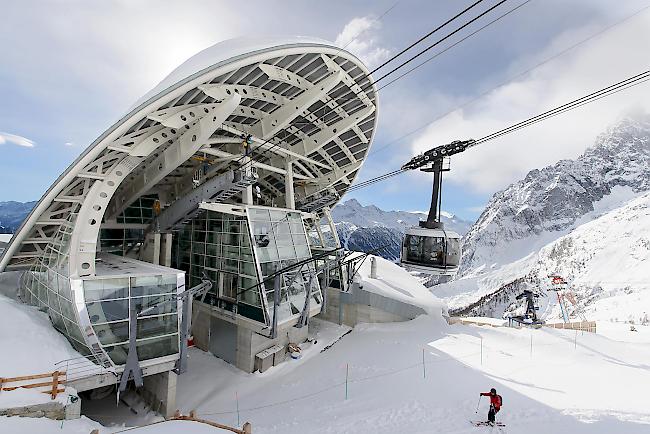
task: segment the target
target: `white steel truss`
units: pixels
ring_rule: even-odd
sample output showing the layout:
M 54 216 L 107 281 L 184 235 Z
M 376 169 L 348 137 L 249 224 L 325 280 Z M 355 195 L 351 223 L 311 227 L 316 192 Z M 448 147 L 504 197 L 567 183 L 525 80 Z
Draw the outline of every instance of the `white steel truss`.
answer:
M 29 267 L 46 249 L 62 226 L 70 227 L 70 276 L 92 276 L 101 228 L 118 227 L 146 227 L 146 223 L 120 223 L 118 217 L 143 195 L 156 194 L 164 208 L 191 189 L 193 175 L 205 163 L 226 173 L 246 161 L 259 172 L 259 197 L 278 206 L 294 203 L 285 199 L 285 192 L 295 191 L 296 200 L 308 201 L 309 197 L 329 192 L 333 198 L 327 205 L 332 206 L 354 179 L 366 156 L 374 134 L 377 112 L 376 92 L 365 66 L 348 52 L 322 41 L 296 38 L 237 50 L 215 46 L 214 62 L 199 61 L 194 65 L 192 59 L 181 67 L 185 74 L 172 77 L 146 96 L 126 115 L 99 137 L 52 185 L 12 239 L 0 261 L 0 270 Z M 244 139 L 251 141 L 251 154 L 242 160 Z

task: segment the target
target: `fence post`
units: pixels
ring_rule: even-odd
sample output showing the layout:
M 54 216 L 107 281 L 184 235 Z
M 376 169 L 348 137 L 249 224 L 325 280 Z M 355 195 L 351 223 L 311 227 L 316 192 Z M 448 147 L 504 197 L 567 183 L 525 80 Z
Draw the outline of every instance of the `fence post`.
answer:
M 240 415 L 239 406 L 238 393 L 236 390 L 235 394 L 236 396 L 236 400 L 237 418 L 237 426 L 240 426 Z
M 348 398 L 348 386 L 349 368 L 349 364 L 346 364 L 346 373 L 345 390 L 345 400 L 349 399 Z
M 426 373 L 425 356 L 425 350 L 423 347 L 422 352 L 422 358 L 423 374 L 423 378 L 426 379 Z
M 53 378 L 52 385 L 51 399 L 53 400 L 56 398 L 58 390 L 58 379 L 59 371 L 54 371 L 52 375 Z

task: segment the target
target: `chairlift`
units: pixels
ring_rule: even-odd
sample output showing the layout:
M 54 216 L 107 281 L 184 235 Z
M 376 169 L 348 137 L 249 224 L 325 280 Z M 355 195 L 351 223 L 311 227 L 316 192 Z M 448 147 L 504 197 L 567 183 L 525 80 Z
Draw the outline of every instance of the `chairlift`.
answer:
M 509 317 L 509 319 L 526 326 L 540 326 L 546 322 L 537 316 L 537 311 L 539 311 L 539 306 L 537 300 L 540 296 L 540 293 L 534 291 L 526 288 L 522 293 L 516 296 L 516 300 L 521 300 L 522 304 L 522 310 L 517 314 Z

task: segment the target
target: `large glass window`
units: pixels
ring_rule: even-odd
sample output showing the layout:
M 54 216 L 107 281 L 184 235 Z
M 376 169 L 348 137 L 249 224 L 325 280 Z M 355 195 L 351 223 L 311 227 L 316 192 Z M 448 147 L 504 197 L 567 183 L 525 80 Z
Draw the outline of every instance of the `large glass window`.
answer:
M 143 360 L 160 357 L 178 352 L 178 335 L 179 321 L 177 311 L 177 274 L 141 276 L 126 278 L 101 278 L 83 281 L 87 312 L 101 345 L 115 364 L 124 364 L 127 355 L 130 329 L 128 320 L 132 314 L 131 306 L 133 306 L 137 315 L 137 333 L 136 338 L 139 359 Z M 62 303 L 63 318 L 67 316 L 66 309 Z
M 447 241 L 447 245 L 446 264 L 449 266 L 458 266 L 460 261 L 461 254 L 460 241 L 458 238 L 449 238 Z
M 454 238 L 448 238 L 445 242 L 445 238 L 441 237 L 425 236 L 405 235 L 404 247 L 406 255 L 406 262 L 430 266 L 439 267 L 458 266 L 460 255 L 460 249 L 459 240 Z
M 206 211 L 187 224 L 180 233 L 174 246 L 175 251 L 172 256 L 176 261 L 176 267 L 186 271 L 188 286 L 192 287 L 199 284 L 206 274 L 213 283 L 213 287 L 204 300 L 208 303 L 235 312 L 260 322 L 265 322 L 259 286 L 257 282 L 257 271 L 254 259 L 248 221 L 245 217 L 217 212 Z
M 61 223 L 57 231 L 42 253 L 22 279 L 21 296 L 25 302 L 32 304 L 47 312 L 55 328 L 67 337 L 72 346 L 83 355 L 90 355 L 92 351 L 86 346 L 84 337 L 78 325 L 78 315 L 76 307 L 73 302 L 73 296 L 70 285 L 69 277 L 69 243 L 81 204 L 73 204 L 65 221 Z
M 300 213 L 291 211 L 250 207 L 248 211 L 255 243 L 254 247 L 261 269 L 268 306 L 268 315 L 272 318 L 274 299 L 274 279 L 270 277 L 278 270 L 283 269 L 304 260 L 311 258 L 311 252 L 308 244 L 307 237 Z M 315 267 L 311 262 L 283 274 L 280 280 L 280 304 L 278 308 L 278 321 L 282 322 L 301 312 L 305 306 L 306 294 L 310 294 L 313 303 L 321 303 L 319 283 L 315 277 L 311 279 L 311 285 L 309 289 L 310 276 L 315 275 Z

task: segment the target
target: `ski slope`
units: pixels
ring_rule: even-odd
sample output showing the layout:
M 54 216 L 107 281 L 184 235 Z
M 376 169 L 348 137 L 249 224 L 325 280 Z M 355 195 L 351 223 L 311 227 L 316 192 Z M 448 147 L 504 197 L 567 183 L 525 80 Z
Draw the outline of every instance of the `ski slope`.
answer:
M 209 354 L 195 348 L 190 351 L 189 372 L 178 377 L 177 404 L 183 414 L 195 409 L 200 417 L 235 427 L 251 421 L 254 434 L 329 433 L 455 433 L 496 432 L 535 434 L 561 433 L 650 433 L 650 410 L 647 398 L 650 382 L 650 326 L 637 326 L 638 332 L 631 332 L 626 324 L 599 322 L 599 335 L 548 329 L 538 330 L 469 325 L 448 325 L 438 310 L 403 323 L 361 324 L 352 329 L 316 319 L 310 325 L 311 343 L 304 344 L 303 358 L 287 362 L 264 373 L 245 373 Z M 87 419 L 61 422 L 0 417 L 0 432 L 24 433 L 86 433 L 99 425 Z M 469 420 L 486 418 L 487 400 L 478 401 L 480 392 L 487 391 L 494 386 L 502 396 L 504 405 L 497 419 L 507 424 L 504 429 L 471 426 Z M 385 288 L 365 277 L 369 270 L 362 269 L 361 276 L 366 285 L 385 291 L 405 280 L 404 287 L 419 298 L 424 296 L 406 274 L 402 275 L 395 264 L 380 262 L 379 277 L 391 285 Z M 98 410 L 112 426 L 99 428 L 101 433 L 111 433 L 160 419 L 152 415 L 124 418 L 113 402 Z M 0 317 L 28 308 L 12 303 L 0 304 Z M 24 346 L 25 357 L 39 358 L 42 350 L 36 346 Z M 23 325 L 42 319 L 36 310 L 34 315 L 22 316 Z M 196 433 L 189 426 L 182 431 L 188 434 Z M 440 302 L 432 295 L 432 306 Z M 26 334 L 26 342 L 36 337 Z M 150 431 L 135 428 L 134 433 Z
M 530 434 L 556 432 L 587 433 L 647 433 L 650 428 L 650 410 L 647 405 L 647 392 L 650 388 L 650 327 L 637 332 L 645 341 L 636 343 L 620 342 L 601 336 L 557 330 L 538 330 L 449 325 L 438 319 L 425 315 L 410 322 L 358 326 L 328 351 L 279 371 L 262 374 L 243 374 L 207 355 L 194 351 L 190 362 L 191 373 L 179 382 L 179 401 L 184 410 L 197 409 L 200 416 L 231 424 L 237 424 L 235 393 L 239 398 L 240 421 L 251 421 L 255 433 L 320 433 L 477 432 L 467 420 L 486 417 L 488 403 L 484 397 L 477 416 L 475 412 L 479 393 L 495 386 L 505 401 L 498 419 L 507 424 L 506 432 Z M 349 370 L 348 396 L 345 400 L 345 382 L 346 366 Z M 481 339 L 483 343 L 483 359 L 481 364 Z M 214 378 L 212 386 L 206 378 Z

